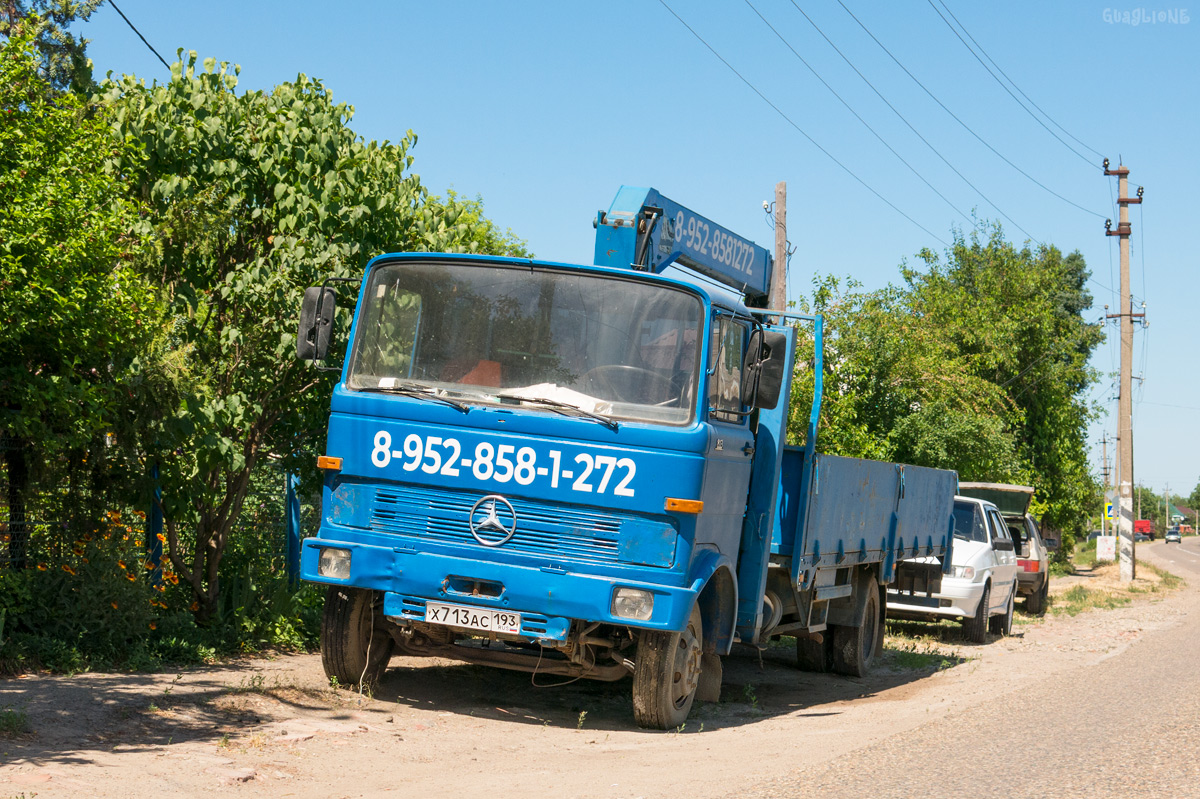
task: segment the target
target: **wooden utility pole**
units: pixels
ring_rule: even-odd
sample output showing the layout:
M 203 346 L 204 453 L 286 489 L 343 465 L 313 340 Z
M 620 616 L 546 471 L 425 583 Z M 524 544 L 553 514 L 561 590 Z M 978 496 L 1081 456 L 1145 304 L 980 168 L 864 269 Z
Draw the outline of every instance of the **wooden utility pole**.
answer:
M 1134 475 L 1132 442 L 1132 398 L 1131 394 L 1132 372 L 1133 326 L 1129 264 L 1129 238 L 1131 227 L 1129 222 L 1128 205 L 1141 203 L 1141 188 L 1136 199 L 1128 196 L 1128 169 L 1122 165 L 1109 170 L 1109 161 L 1104 159 L 1104 175 L 1118 177 L 1119 184 L 1118 191 L 1119 218 L 1116 232 L 1111 229 L 1111 220 L 1106 220 L 1106 234 L 1120 238 L 1120 303 L 1117 314 L 1106 315 L 1120 319 L 1120 383 L 1118 417 L 1118 474 L 1117 492 L 1119 504 L 1119 532 L 1118 551 L 1120 580 L 1125 583 L 1136 578 L 1135 542 L 1133 536 L 1133 519 L 1132 488 Z M 1143 313 L 1135 316 L 1145 317 Z
M 772 277 L 768 301 L 768 308 L 776 310 L 786 310 L 787 236 L 786 209 L 786 182 L 782 181 L 775 185 L 775 221 L 774 272 Z

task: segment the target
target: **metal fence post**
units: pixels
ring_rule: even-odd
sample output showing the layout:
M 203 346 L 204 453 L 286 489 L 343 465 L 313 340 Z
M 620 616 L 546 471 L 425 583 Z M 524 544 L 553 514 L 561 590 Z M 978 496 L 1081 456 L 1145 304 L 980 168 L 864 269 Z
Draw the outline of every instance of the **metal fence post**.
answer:
M 151 472 L 153 483 L 153 490 L 148 527 L 143 530 L 145 555 L 147 562 L 153 567 L 149 572 L 149 579 L 152 586 L 159 587 L 162 583 L 162 559 L 163 549 L 161 537 L 163 527 L 163 515 L 161 507 L 161 486 L 159 482 L 159 467 L 156 462 L 152 467 Z
M 286 488 L 287 549 L 286 573 L 290 587 L 295 590 L 299 585 L 300 543 L 300 524 L 301 508 L 296 489 L 298 482 L 298 477 L 293 474 L 285 474 Z

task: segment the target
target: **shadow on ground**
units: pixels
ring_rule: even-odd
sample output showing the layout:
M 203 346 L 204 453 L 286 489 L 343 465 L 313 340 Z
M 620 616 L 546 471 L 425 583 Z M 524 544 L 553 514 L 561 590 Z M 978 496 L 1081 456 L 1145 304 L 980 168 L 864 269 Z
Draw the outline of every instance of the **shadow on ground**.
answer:
M 279 735 L 281 722 L 322 726 L 329 730 L 390 723 L 398 710 L 417 711 L 406 723 L 435 723 L 435 716 L 451 714 L 508 723 L 576 730 L 634 731 L 630 679 L 605 683 L 502 670 L 439 659 L 396 657 L 370 697 L 329 687 L 322 679 L 316 655 L 295 655 L 272 662 L 267 669 L 262 661 L 227 664 L 172 674 L 91 674 L 0 680 L 0 708 L 25 714 L 31 733 L 0 738 L 1 761 L 65 765 L 95 762 L 102 753 L 161 749 L 182 744 L 236 745 L 258 736 Z M 876 672 L 863 679 L 798 671 L 792 645 L 776 645 L 759 652 L 746 647 L 725 658 L 721 702 L 696 704 L 686 725 L 675 732 L 695 733 L 754 724 L 781 715 L 821 716 L 841 714 L 840 704 L 920 680 L 956 659 L 932 667 L 922 662 L 915 667 L 886 649 Z

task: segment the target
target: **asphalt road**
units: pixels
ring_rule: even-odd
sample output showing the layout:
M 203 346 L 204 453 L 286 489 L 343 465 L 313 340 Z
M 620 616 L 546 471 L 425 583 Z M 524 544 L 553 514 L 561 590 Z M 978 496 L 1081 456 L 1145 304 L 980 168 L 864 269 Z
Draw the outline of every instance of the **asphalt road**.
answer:
M 1187 587 L 1172 602 L 1178 608 L 1180 623 L 1150 633 L 1112 657 L 1047 678 L 1034 673 L 1013 673 L 1010 679 L 996 681 L 995 698 L 957 712 L 952 711 L 912 731 L 896 735 L 811 768 L 763 782 L 736 796 L 786 797 L 1200 797 L 1200 538 L 1190 537 L 1182 545 L 1138 544 L 1138 558 L 1150 559 L 1187 581 Z

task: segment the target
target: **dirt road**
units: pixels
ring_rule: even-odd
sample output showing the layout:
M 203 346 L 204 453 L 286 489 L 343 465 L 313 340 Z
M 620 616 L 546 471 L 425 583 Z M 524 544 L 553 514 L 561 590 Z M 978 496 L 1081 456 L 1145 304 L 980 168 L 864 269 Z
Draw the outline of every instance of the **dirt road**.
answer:
M 847 760 L 874 751 L 898 751 L 951 718 L 970 719 L 1005 703 L 1023 702 L 1032 686 L 1047 694 L 1089 690 L 1088 680 L 1109 676 L 1107 661 L 1129 650 L 1168 640 L 1200 619 L 1200 546 L 1191 538 L 1184 548 L 1140 545 L 1138 555 L 1193 577 L 1189 587 L 1168 596 L 1151 592 L 1131 606 L 1017 624 L 1012 637 L 977 646 L 963 643 L 953 627 L 929 628 L 943 643 L 890 637 L 882 666 L 866 680 L 797 672 L 787 647 L 727 658 L 721 703 L 697 706 L 685 727 L 665 733 L 634 728 L 628 685 L 579 682 L 557 687 L 558 678 L 540 677 L 536 688 L 527 675 L 441 661 L 396 658 L 373 698 L 328 688 L 317 655 L 290 656 L 162 675 L 91 674 L 73 677 L 37 676 L 0 682 L 0 708 L 26 715 L 31 734 L 0 739 L 0 797 L 162 797 L 187 796 L 302 797 L 694 797 L 827 795 Z M 913 764 L 891 766 L 894 776 Z M 994 750 L 980 741 L 981 757 Z

